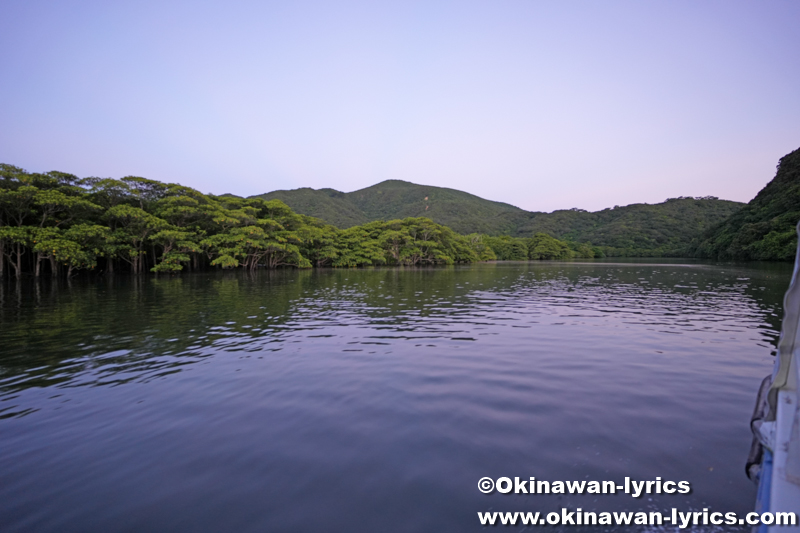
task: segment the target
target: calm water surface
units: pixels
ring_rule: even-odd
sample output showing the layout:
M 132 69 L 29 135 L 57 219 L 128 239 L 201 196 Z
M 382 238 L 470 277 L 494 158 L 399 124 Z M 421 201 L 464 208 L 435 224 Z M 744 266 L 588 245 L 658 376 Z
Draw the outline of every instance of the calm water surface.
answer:
M 601 511 L 710 508 L 745 513 L 752 509 L 756 489 L 743 473 L 750 440 L 748 423 L 760 380 L 770 372 L 791 266 L 616 263 L 498 263 L 456 268 L 293 271 L 212 274 L 140 279 L 122 278 L 0 285 L 0 526 L 3 531 L 323 531 L 342 532 L 407 531 L 458 532 L 480 530 L 477 511 L 551 511 L 566 506 Z M 690 481 L 692 494 L 635 498 L 628 495 L 483 495 L 476 486 L 482 476 L 536 477 L 545 480 L 673 479 Z

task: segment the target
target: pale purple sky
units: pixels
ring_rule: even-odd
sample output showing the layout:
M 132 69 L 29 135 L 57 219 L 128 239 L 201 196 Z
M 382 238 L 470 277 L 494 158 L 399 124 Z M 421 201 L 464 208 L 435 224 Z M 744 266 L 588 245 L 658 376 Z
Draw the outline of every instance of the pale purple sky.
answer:
M 577 207 L 590 210 L 639 202 L 657 203 L 674 196 L 714 196 L 747 202 L 773 177 L 778 158 L 800 146 L 800 1 L 548 1 L 526 0 L 354 2 L 7 1 L 0 2 L 0 161 L 35 171 L 61 170 L 83 176 L 121 177 L 135 175 L 192 186 L 204 192 L 246 195 L 305 186 L 352 191 L 390 178 L 454 188 L 535 211 Z

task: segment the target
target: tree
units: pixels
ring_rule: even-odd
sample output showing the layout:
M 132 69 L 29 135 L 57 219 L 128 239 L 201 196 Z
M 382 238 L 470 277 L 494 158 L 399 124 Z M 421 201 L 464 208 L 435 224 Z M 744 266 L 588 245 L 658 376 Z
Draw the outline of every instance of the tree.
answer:
M 124 204 L 120 204 L 113 207 L 106 212 L 105 217 L 110 223 L 112 230 L 112 240 L 115 245 L 114 250 L 116 255 L 130 264 L 134 273 L 140 273 L 144 271 L 144 264 L 143 259 L 146 254 L 145 246 L 149 243 L 150 237 L 162 230 L 169 228 L 169 223 L 139 208 Z
M 176 272 L 183 269 L 182 263 L 187 263 L 191 259 L 189 254 L 198 252 L 200 248 L 199 244 L 195 240 L 195 233 L 188 231 L 184 231 L 176 229 L 164 229 L 154 234 L 150 237 L 151 242 L 158 244 L 162 247 L 162 252 L 160 261 L 150 270 L 154 272 Z
M 478 261 L 487 261 L 498 260 L 497 256 L 490 245 L 488 243 L 488 237 L 484 235 L 473 233 L 464 237 L 475 252 Z
M 52 277 L 57 274 L 57 264 L 62 264 L 67 267 L 67 277 L 72 276 L 73 271 L 77 269 L 92 269 L 96 267 L 98 257 L 104 254 L 110 231 L 106 227 L 94 224 L 78 224 L 66 230 L 62 230 L 58 228 L 44 228 L 36 233 L 33 249 L 39 256 L 50 260 Z M 39 264 L 37 260 L 35 275 L 40 276 Z
M 9 260 L 9 264 L 14 268 L 15 273 L 15 277 L 19 279 L 22 275 L 22 259 L 27 249 L 32 246 L 35 229 L 28 226 L 4 226 L 0 228 L 0 252 Z
M 483 240 L 493 251 L 497 259 L 502 260 L 528 260 L 528 248 L 525 240 L 508 236 L 492 237 L 484 236 Z
M 378 223 L 372 223 L 362 226 L 356 226 L 343 230 L 336 235 L 336 254 L 331 263 L 335 267 L 352 267 L 378 265 L 386 262 L 385 251 L 376 237 Z
M 543 233 L 538 233 L 528 240 L 529 258 L 540 260 L 544 259 L 551 260 L 560 260 L 572 258 L 572 253 L 567 244 Z

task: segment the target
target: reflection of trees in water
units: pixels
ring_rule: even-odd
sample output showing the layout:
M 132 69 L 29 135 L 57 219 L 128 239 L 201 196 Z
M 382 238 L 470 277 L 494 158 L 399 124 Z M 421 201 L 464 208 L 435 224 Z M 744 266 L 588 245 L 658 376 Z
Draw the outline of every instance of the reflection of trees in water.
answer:
M 148 379 L 174 372 L 220 350 L 277 350 L 288 336 L 343 324 L 367 325 L 372 328 L 406 330 L 430 325 L 430 319 L 466 320 L 495 309 L 522 309 L 526 313 L 619 312 L 650 321 L 690 326 L 692 321 L 744 320 L 752 322 L 766 339 L 775 339 L 780 325 L 781 301 L 792 271 L 785 265 L 729 266 L 620 264 L 523 262 L 519 263 L 490 263 L 462 267 L 292 270 L 258 271 L 251 274 L 231 272 L 155 278 L 112 276 L 97 280 L 44 280 L 22 284 L 0 284 L 0 345 L 0 389 L 7 393 L 31 387 L 98 385 Z
M 218 339 L 236 334 L 252 336 L 250 315 L 269 316 L 271 320 L 285 321 L 290 301 L 298 296 L 303 284 L 294 282 L 307 275 L 307 271 L 292 271 L 295 280 L 285 283 L 281 272 L 263 272 L 253 278 L 246 275 L 192 276 L 146 279 L 130 276 L 110 277 L 98 282 L 71 282 L 49 281 L 19 290 L 13 285 L 2 287 L 2 343 L 9 348 L 0 357 L 0 387 L 6 390 L 71 383 L 76 374 L 92 374 L 91 378 L 82 380 L 83 384 L 102 384 L 161 376 L 208 355 L 208 348 Z M 25 294 L 26 300 L 20 300 L 18 293 Z

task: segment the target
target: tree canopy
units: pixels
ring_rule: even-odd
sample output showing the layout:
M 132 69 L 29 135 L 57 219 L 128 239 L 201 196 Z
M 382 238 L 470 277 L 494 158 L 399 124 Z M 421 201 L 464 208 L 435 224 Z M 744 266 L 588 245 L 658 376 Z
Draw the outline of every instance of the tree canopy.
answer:
M 0 275 L 69 276 L 78 271 L 129 272 L 135 274 L 216 268 L 262 268 L 359 267 L 379 265 L 446 265 L 496 259 L 493 249 L 482 235 L 464 236 L 425 217 L 371 222 L 342 230 L 309 216 L 298 214 L 279 200 L 208 195 L 184 186 L 135 177 L 118 179 L 84 178 L 59 172 L 37 174 L 9 165 L 0 165 Z

